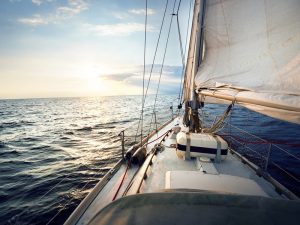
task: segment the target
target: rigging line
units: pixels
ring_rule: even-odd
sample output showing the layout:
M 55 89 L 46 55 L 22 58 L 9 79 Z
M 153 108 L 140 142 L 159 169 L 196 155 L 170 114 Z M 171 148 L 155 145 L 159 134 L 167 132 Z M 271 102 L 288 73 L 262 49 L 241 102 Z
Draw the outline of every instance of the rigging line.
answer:
M 115 194 L 114 195 L 112 201 L 116 201 L 115 200 L 123 184 L 127 173 L 129 168 L 130 168 L 130 162 L 128 162 L 125 172 L 123 175 L 122 179 Z
M 295 180 L 299 183 L 300 183 L 300 180 L 297 178 L 292 174 L 285 169 L 281 167 L 276 163 L 273 161 L 270 163 L 272 164 L 278 168 L 279 169 L 286 173 L 286 174 Z
M 163 71 L 164 64 L 166 53 L 166 52 L 168 45 L 170 33 L 172 25 L 173 17 L 173 16 L 177 14 L 174 14 L 175 10 L 176 2 L 178 0 L 175 0 L 173 6 L 171 17 L 170 23 L 169 26 L 167 38 L 165 48 L 162 62 L 161 66 L 159 79 L 156 93 L 155 98 L 155 100 L 153 106 L 153 111 L 151 119 L 149 131 L 151 129 L 151 125 L 152 123 L 153 117 L 155 113 L 157 99 L 159 87 L 160 87 L 160 83 L 162 74 L 162 69 Z M 145 145 L 147 145 L 149 140 L 147 140 L 147 144 Z
M 146 90 L 144 99 L 143 100 L 143 104 L 145 104 L 146 99 L 149 87 L 149 86 L 151 79 L 154 66 L 156 58 L 157 53 L 160 40 L 163 26 L 164 25 L 165 17 L 168 5 L 169 0 L 167 0 L 166 3 L 164 11 L 163 18 L 161 24 L 159 33 L 156 46 L 154 54 L 153 61 L 151 67 L 149 76 Z M 141 118 L 141 114 L 140 117 L 138 126 L 137 131 L 137 133 L 140 125 Z
M 38 201 L 40 201 L 46 196 L 60 184 L 64 181 L 68 179 L 71 175 L 73 175 L 74 174 L 70 173 L 53 186 L 45 193 L 40 197 L 39 196 Z M 21 216 L 29 210 L 29 208 L 27 208 L 25 209 L 16 215 L 9 219 L 9 221 L 13 221 L 15 219 L 18 221 Z M 105 148 L 110 143 L 107 143 L 102 146 L 101 145 L 101 149 Z M 79 166 L 87 166 L 87 164 L 81 163 L 79 164 L 77 165 Z M 96 173 L 91 177 L 93 178 L 98 173 Z M 32 218 L 29 222 L 30 225 L 30 222 L 34 219 L 36 218 Z M 102 168 L 102 167 L 99 170 L 99 172 Z M 108 165 L 107 163 L 106 165 Z
M 75 175 L 72 173 L 70 173 L 60 181 L 54 185 L 54 186 L 38 199 L 40 201 L 48 194 L 60 184 L 64 181 L 68 179 L 71 175 Z M 19 217 L 28 210 L 30 209 L 28 208 L 27 208 L 20 213 L 11 218 L 10 220 L 13 220 L 14 218 L 15 217 Z M 103 167 L 102 167 L 90 178 L 94 178 Z M 102 145 L 100 149 L 104 149 L 105 147 L 109 145 L 109 143 L 105 143 L 107 144 Z M 81 163 L 77 165 L 80 166 L 88 166 L 88 164 Z M 30 224 L 33 219 L 35 219 L 35 217 L 34 217 L 30 220 L 29 220 L 28 224 Z M 108 163 L 104 165 L 104 167 L 108 165 Z M 63 210 L 59 210 L 61 211 L 56 215 L 54 216 L 56 216 Z M 87 182 L 89 183 L 92 181 Z M 84 189 L 79 190 L 81 191 Z M 53 216 L 52 221 L 54 218 Z M 72 191 L 68 192 L 71 193 L 71 192 Z M 19 218 L 17 218 L 18 221 Z M 86 185 L 83 187 L 84 188 Z
M 191 12 L 192 6 L 192 2 L 194 1 L 190 0 L 189 11 L 188 21 L 186 33 L 186 38 L 185 43 L 184 54 L 185 56 L 187 48 L 188 36 L 190 24 Z
M 151 119 L 149 127 L 148 134 L 150 134 L 152 126 L 152 122 L 154 114 L 153 112 L 151 115 Z
M 71 173 L 70 173 L 53 186 L 52 187 L 52 188 L 43 194 L 38 200 L 39 202 L 48 194 L 53 190 L 60 184 L 72 175 Z M 18 214 L 11 218 L 9 221 L 16 219 L 17 220 L 26 212 L 30 209 L 28 208 L 26 208 L 26 209 L 22 211 Z M 79 165 L 83 165 L 81 162 Z
M 145 86 L 145 81 L 146 63 L 146 52 L 147 34 L 147 16 L 148 0 L 145 0 L 145 23 L 144 40 L 144 58 L 143 75 L 143 89 L 142 102 L 141 119 L 141 143 L 142 145 L 143 135 L 143 122 L 144 104 Z
M 67 207 L 67 205 L 71 205 L 70 204 L 74 199 L 75 198 L 70 198 L 70 199 L 56 214 L 48 221 L 46 225 L 52 224 L 50 223 Z M 92 182 L 94 180 L 89 180 L 88 182 L 83 185 L 79 191 L 80 192 L 82 192 L 88 184 Z M 99 174 L 97 173 L 96 173 L 90 178 L 94 178 L 94 177 Z M 100 172 L 101 168 L 97 171 Z
M 181 34 L 179 20 L 179 12 L 181 1 L 182 0 L 180 0 L 178 5 L 177 12 L 177 27 L 179 40 L 180 46 L 181 57 L 182 63 L 182 74 L 181 78 L 179 94 L 178 99 L 180 102 L 180 97 L 182 82 L 183 76 L 185 69 L 185 57 L 183 47 Z
M 191 11 L 192 5 L 192 0 L 190 0 L 189 13 L 188 17 L 188 21 L 186 33 L 185 45 L 184 50 L 184 57 L 186 54 L 188 40 L 188 36 L 190 24 Z M 185 72 L 185 68 L 183 71 L 183 73 L 181 78 L 180 87 L 181 89 L 179 94 L 180 96 L 179 101 L 180 99 L 180 104 L 182 104 L 183 90 L 184 90 L 183 87 L 183 83 L 182 85 L 183 77 Z
M 165 48 L 162 62 L 161 66 L 159 79 L 157 88 L 156 92 L 155 99 L 153 107 L 153 113 L 155 113 L 156 104 L 157 100 L 158 93 L 160 85 L 161 78 L 164 65 L 165 59 L 166 54 L 169 41 L 170 33 L 172 25 L 173 18 L 174 14 L 174 11 L 176 3 L 177 0 L 175 0 L 174 3 L 173 7 L 172 12 L 171 18 L 169 26 L 167 38 Z
M 149 86 L 151 79 L 152 74 L 155 62 L 157 52 L 160 40 L 161 35 L 164 22 L 167 9 L 168 3 L 169 0 L 167 0 L 166 3 L 165 7 L 162 21 L 160 29 L 158 38 L 155 51 L 153 61 L 151 67 L 148 81 L 146 90 L 145 95 L 144 102 L 145 104 L 145 101 L 149 87 Z

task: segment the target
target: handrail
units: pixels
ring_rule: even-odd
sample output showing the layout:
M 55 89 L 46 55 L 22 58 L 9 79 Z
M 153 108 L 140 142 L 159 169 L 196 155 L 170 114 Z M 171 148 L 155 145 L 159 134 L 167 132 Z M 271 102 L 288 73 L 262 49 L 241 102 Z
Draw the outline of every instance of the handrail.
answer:
M 296 165 L 300 165 L 300 157 L 283 148 L 278 145 L 278 142 L 274 141 L 269 141 L 248 132 L 239 127 L 232 125 L 228 121 L 224 121 L 224 129 L 223 129 L 217 133 L 229 142 L 230 146 L 234 146 L 234 151 L 239 153 L 242 157 L 247 159 L 251 162 L 255 164 L 264 175 L 267 180 L 271 180 L 270 182 L 280 191 L 286 194 L 290 198 L 294 198 L 294 195 L 290 194 L 290 191 L 282 191 L 283 187 L 277 180 L 275 183 L 275 179 L 270 174 L 274 173 L 274 170 L 277 169 L 283 172 L 283 176 L 290 180 L 293 184 L 294 181 L 298 187 L 300 183 L 300 179 L 285 168 L 277 162 L 272 159 L 272 153 L 279 154 L 288 157 L 292 160 L 295 160 Z M 216 120 L 217 116 L 213 116 L 203 111 L 203 117 L 208 117 L 210 121 Z M 291 144 L 283 142 L 281 143 L 292 147 L 299 146 L 296 144 Z M 269 169 L 269 165 L 275 166 Z
M 106 174 L 96 185 L 93 189 L 84 199 L 79 205 L 72 213 L 64 224 L 64 225 L 68 225 L 75 224 L 81 217 L 88 207 L 93 201 L 97 195 L 104 187 L 111 178 L 118 170 L 124 162 L 123 159 L 120 159 L 115 165 L 112 169 L 109 170 Z

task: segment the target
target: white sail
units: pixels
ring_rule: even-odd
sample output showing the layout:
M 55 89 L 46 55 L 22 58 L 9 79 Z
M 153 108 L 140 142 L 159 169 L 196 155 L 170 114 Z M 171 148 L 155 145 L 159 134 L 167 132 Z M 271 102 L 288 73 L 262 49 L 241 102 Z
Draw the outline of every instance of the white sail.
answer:
M 300 0 L 208 0 L 206 2 L 204 28 L 205 51 L 203 60 L 198 70 L 195 81 L 198 91 L 207 96 L 214 96 L 222 99 L 233 100 L 247 107 L 273 117 L 279 118 L 300 124 Z

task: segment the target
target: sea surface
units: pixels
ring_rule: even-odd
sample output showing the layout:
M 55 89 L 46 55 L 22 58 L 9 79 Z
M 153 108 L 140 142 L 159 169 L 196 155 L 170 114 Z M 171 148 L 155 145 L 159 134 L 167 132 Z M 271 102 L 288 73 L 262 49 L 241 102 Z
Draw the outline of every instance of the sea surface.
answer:
M 62 224 L 86 195 L 105 174 L 121 157 L 121 145 L 119 133 L 125 129 L 126 143 L 126 149 L 140 139 L 140 131 L 137 130 L 141 107 L 141 96 L 117 96 L 118 97 L 60 98 L 11 100 L 0 100 L 0 224 Z M 269 146 L 273 143 L 285 150 L 285 154 L 276 147 L 272 149 L 270 156 L 273 162 L 285 171 L 279 170 L 270 164 L 267 168 L 273 176 L 299 195 L 300 164 L 297 160 L 300 156 L 300 130 L 298 125 L 280 121 L 248 110 L 241 107 L 235 107 L 229 121 L 238 129 L 243 128 L 248 132 L 263 138 L 266 142 L 260 142 L 251 138 L 242 138 L 259 152 L 263 146 Z M 160 95 L 157 100 L 156 113 L 157 126 L 168 120 L 177 113 L 177 99 L 175 95 Z M 150 130 L 150 120 L 154 121 L 153 112 L 154 96 L 149 96 L 146 103 L 144 117 L 144 134 Z M 222 105 L 208 105 L 203 108 L 203 115 L 209 113 L 213 115 L 205 120 L 207 124 L 212 123 L 214 116 L 221 115 L 227 106 Z M 291 179 L 285 178 L 286 172 L 295 177 Z M 287 154 L 295 155 L 296 159 Z

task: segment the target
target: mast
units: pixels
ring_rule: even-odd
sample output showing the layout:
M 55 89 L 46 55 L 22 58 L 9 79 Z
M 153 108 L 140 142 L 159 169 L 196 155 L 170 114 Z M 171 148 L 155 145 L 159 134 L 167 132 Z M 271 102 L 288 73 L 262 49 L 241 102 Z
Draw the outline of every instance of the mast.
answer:
M 194 80 L 199 66 L 202 60 L 203 46 L 203 27 L 205 14 L 205 10 L 206 0 L 195 0 L 192 27 L 190 38 L 189 48 L 187 60 L 187 64 L 185 72 L 184 93 L 185 109 L 184 124 L 190 128 L 190 132 L 201 132 L 201 125 L 198 116 L 198 111 L 200 104 L 198 100 L 198 96 L 195 92 L 195 88 L 196 88 Z
M 201 0 L 195 0 L 194 10 L 193 17 L 191 32 L 190 37 L 189 47 L 187 60 L 187 64 L 185 72 L 184 91 L 184 98 L 185 102 L 190 101 L 194 98 L 192 93 L 194 89 L 194 78 L 196 73 L 196 69 L 198 65 L 198 60 L 196 60 L 196 56 L 198 51 L 197 46 L 199 46 L 200 41 L 199 43 L 200 28 L 199 30 L 200 23 L 198 23 L 200 17 Z

